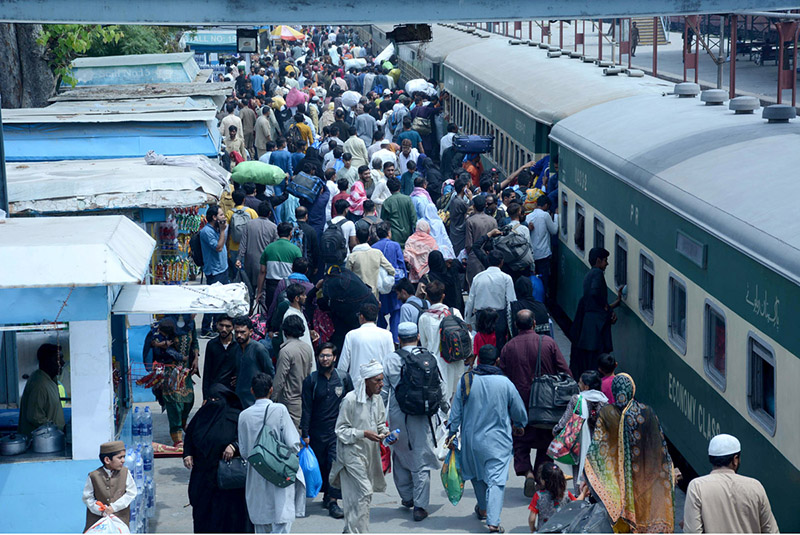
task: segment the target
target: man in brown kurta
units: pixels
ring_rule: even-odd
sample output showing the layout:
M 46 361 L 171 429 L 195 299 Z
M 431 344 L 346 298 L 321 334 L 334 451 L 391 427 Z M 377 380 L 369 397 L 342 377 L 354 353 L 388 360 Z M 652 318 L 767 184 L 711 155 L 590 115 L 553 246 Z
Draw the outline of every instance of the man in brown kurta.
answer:
M 305 342 L 299 339 L 306 332 L 302 320 L 297 316 L 288 314 L 283 321 L 282 328 L 285 340 L 280 349 L 274 381 L 272 401 L 285 405 L 295 425 L 299 429 L 300 421 L 302 414 L 302 383 L 312 370 L 312 363 L 314 358 L 313 349 Z
M 492 230 L 497 228 L 497 221 L 492 217 L 485 213 L 486 200 L 485 196 L 477 196 L 473 198 L 473 205 L 476 212 L 466 220 L 466 237 L 465 246 L 469 254 L 467 260 L 467 280 L 470 285 L 474 277 L 485 268 L 478 258 L 472 250 L 473 243 L 480 237 L 486 235 Z
M 113 514 L 128 525 L 130 521 L 130 506 L 137 494 L 137 489 L 133 478 L 128 469 L 124 467 L 125 453 L 125 444 L 121 441 L 106 442 L 100 446 L 100 457 L 104 465 L 89 474 L 83 492 L 83 501 L 87 508 L 86 523 L 83 531 L 87 530 L 106 514 Z M 103 509 L 97 505 L 98 501 L 105 505 Z
M 518 335 L 513 338 L 503 347 L 498 365 L 515 386 L 523 400 L 527 403 L 530 397 L 532 381 L 536 377 L 537 359 L 541 355 L 541 375 L 564 373 L 571 376 L 569 368 L 556 342 L 549 336 L 537 334 L 534 329 L 535 323 L 533 313 L 529 310 L 525 309 L 518 312 L 515 319 Z M 545 452 L 553 437 L 551 430 L 526 426 L 524 436 L 513 436 L 514 466 L 516 474 L 526 476 L 526 496 L 531 497 L 534 489 L 532 478 L 538 466 L 549 460 Z M 532 467 L 530 460 L 531 449 L 537 449 L 535 462 Z

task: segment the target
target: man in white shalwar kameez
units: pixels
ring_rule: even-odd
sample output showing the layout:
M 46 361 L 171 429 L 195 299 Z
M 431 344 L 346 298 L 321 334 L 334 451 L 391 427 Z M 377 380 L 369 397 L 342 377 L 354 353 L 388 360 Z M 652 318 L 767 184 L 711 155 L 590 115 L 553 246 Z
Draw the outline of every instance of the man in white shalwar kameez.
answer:
M 298 470 L 296 483 L 282 489 L 269 482 L 252 467 L 248 465 L 246 484 L 246 501 L 250 520 L 254 524 L 256 533 L 289 533 L 294 519 L 305 516 L 305 483 L 302 469 Z M 241 456 L 245 459 L 249 456 L 263 427 L 276 429 L 282 442 L 299 452 L 301 446 L 298 432 L 286 407 L 269 399 L 272 394 L 272 377 L 264 373 L 259 373 L 253 378 L 251 390 L 256 399 L 255 404 L 240 413 L 238 424 L 238 437 Z
M 413 508 L 413 517 L 415 521 L 423 521 L 428 515 L 427 509 L 430 501 L 430 471 L 440 469 L 441 463 L 436 455 L 433 428 L 438 425 L 438 414 L 428 417 L 424 415 L 408 415 L 403 412 L 396 399 L 395 390 L 400 381 L 404 363 L 403 359 L 397 351 L 384 357 L 384 373 L 388 391 L 389 430 L 400 429 L 399 438 L 391 446 L 393 465 L 392 470 L 393 478 L 403 506 Z M 419 339 L 417 325 L 412 322 L 402 322 L 398 328 L 398 333 L 401 349 L 408 352 L 417 353 L 422 352 L 430 358 L 434 357 L 423 348 L 417 346 Z M 446 400 L 446 387 L 444 380 L 440 381 L 442 401 Z M 446 414 L 449 409 L 449 404 L 444 402 L 440 409 Z
M 380 394 L 383 387 L 383 368 L 379 361 L 373 360 L 360 367 L 360 374 L 355 384 L 355 389 L 346 395 L 342 402 L 335 428 L 337 439 L 337 458 L 333 465 L 330 476 L 331 484 L 342 489 L 342 503 L 345 516 L 345 524 L 344 533 L 364 533 L 369 531 L 369 510 L 373 492 L 384 492 L 386 487 L 381 460 L 379 443 L 390 433 L 386 425 L 385 406 Z
M 496 346 L 486 345 L 479 350 L 478 365 L 469 373 L 464 375 L 454 397 L 448 420 L 450 436 L 461 430 L 461 463 L 463 479 L 472 481 L 477 500 L 476 515 L 485 520 L 490 533 L 502 532 L 500 520 L 509 468 L 512 457 L 512 425 L 514 434 L 521 434 L 527 424 L 527 410 L 515 386 L 496 365 L 498 357 Z
M 374 359 L 381 363 L 384 356 L 394 351 L 394 342 L 392 334 L 389 330 L 378 327 L 376 323 L 379 313 L 379 307 L 372 303 L 364 303 L 359 310 L 359 317 L 360 327 L 347 333 L 344 340 L 343 346 L 336 369 L 346 372 L 353 378 L 359 377 L 361 366 Z

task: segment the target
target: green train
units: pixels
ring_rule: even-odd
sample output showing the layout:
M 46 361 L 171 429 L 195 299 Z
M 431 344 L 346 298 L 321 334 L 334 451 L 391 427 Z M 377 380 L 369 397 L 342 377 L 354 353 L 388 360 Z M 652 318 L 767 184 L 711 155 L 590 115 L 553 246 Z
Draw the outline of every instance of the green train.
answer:
M 768 122 L 758 114 L 737 114 L 726 106 L 707 106 L 699 99 L 673 96 L 673 84 L 646 76 L 606 76 L 603 70 L 565 54 L 557 57 L 533 43 L 512 44 L 502 36 L 481 37 L 435 24 L 427 57 L 419 59 L 420 44 L 399 46 L 399 65 L 413 76 L 435 77 L 452 96 L 446 113 L 468 133 L 496 135 L 495 150 L 485 158 L 506 173 L 546 154 L 559 154 L 559 243 L 556 252 L 557 304 L 569 320 L 575 312 L 588 266 L 588 250 L 597 244 L 612 252 L 606 277 L 611 297 L 619 286 L 626 286 L 626 295 L 613 330 L 616 360 L 636 379 L 638 399 L 654 407 L 670 441 L 698 474 L 708 473 L 707 444 L 712 436 L 723 431 L 737 436 L 744 446 L 741 473 L 758 478 L 765 486 L 782 532 L 800 532 L 800 516 L 792 503 L 800 485 L 800 413 L 789 395 L 800 383 L 800 339 L 791 326 L 800 310 L 800 240 L 792 209 L 799 192 L 795 171 L 800 168 L 800 126 L 791 122 Z M 372 26 L 375 48 L 385 46 L 385 28 L 379 32 Z

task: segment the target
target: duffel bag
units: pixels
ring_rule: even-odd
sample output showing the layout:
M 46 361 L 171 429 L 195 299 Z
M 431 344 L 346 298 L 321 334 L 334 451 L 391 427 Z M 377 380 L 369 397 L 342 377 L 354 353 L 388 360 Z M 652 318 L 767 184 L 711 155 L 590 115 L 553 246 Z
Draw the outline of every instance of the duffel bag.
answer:
M 286 173 L 279 167 L 255 160 L 239 163 L 234 169 L 231 175 L 231 179 L 237 183 L 248 183 L 270 185 L 274 186 L 280 184 L 286 177 Z
M 493 149 L 494 136 L 472 135 L 458 135 L 453 137 L 453 146 L 462 153 L 484 153 L 491 152 Z
M 325 186 L 324 182 L 320 179 L 304 172 L 300 172 L 294 176 L 289 180 L 286 188 L 288 192 L 298 198 L 306 201 L 311 204 L 315 203 Z
M 254 468 L 256 472 L 268 481 L 280 488 L 288 487 L 296 481 L 297 473 L 300 467 L 298 454 L 290 446 L 283 443 L 279 434 L 280 430 L 267 428 L 266 426 L 268 407 L 264 417 L 264 425 L 259 434 L 256 442 L 248 457 L 247 462 Z
M 509 268 L 516 271 L 521 271 L 534 265 L 534 260 L 529 240 L 520 234 L 513 231 L 509 224 L 501 229 L 502 235 L 494 238 L 493 247 L 502 254 L 504 263 Z
M 572 396 L 579 393 L 579 387 L 575 380 L 566 373 L 561 373 L 550 375 L 541 375 L 541 354 L 542 336 L 539 334 L 539 346 L 535 374 L 532 384 L 528 407 L 528 425 L 540 428 L 552 429 L 559 421 L 566 409 Z

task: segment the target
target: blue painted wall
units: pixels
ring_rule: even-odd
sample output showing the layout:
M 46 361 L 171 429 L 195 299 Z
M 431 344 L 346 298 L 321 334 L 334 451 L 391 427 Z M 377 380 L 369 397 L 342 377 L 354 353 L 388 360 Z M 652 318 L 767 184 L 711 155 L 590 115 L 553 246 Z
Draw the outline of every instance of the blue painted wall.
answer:
M 41 323 L 54 322 L 57 316 L 60 322 L 98 320 L 106 320 L 110 312 L 109 299 L 109 289 L 105 286 L 97 287 L 75 287 L 70 295 L 70 288 L 14 288 L 0 289 L 0 324 Z
M 15 533 L 80 533 L 84 529 L 86 508 L 81 499 L 82 492 L 88 473 L 100 466 L 99 460 L 77 461 L 59 461 L 0 464 L 0 531 Z
M 136 385 L 135 381 L 146 373 L 143 360 L 143 346 L 145 338 L 150 330 L 150 326 L 132 326 L 128 328 L 128 350 L 131 368 L 132 393 L 133 403 L 152 402 L 156 400 L 151 389 L 147 389 L 141 386 Z

